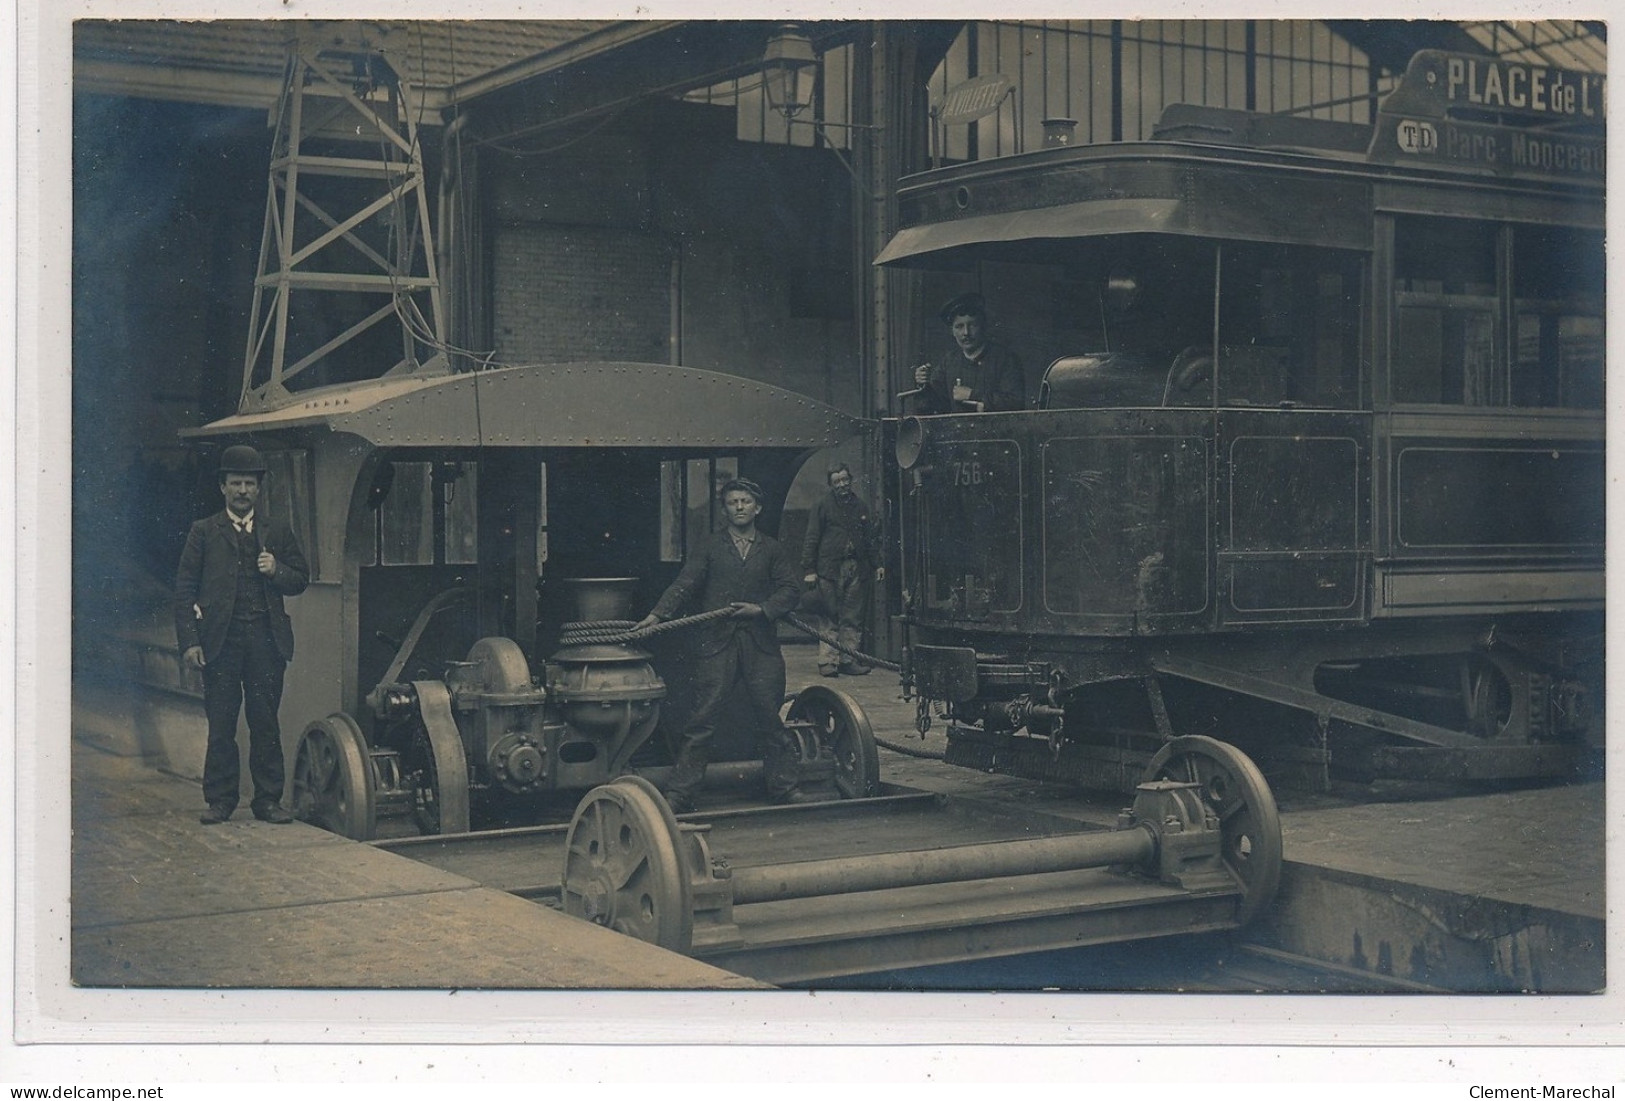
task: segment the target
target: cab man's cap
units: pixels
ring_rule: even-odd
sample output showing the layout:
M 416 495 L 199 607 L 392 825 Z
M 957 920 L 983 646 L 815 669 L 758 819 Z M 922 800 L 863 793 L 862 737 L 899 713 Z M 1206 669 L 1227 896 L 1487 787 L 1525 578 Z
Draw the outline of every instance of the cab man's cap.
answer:
M 250 473 L 262 475 L 266 472 L 266 465 L 259 451 L 248 445 L 234 445 L 225 449 L 220 459 L 219 474 L 238 473 Z
M 974 292 L 968 292 L 956 296 L 944 304 L 939 311 L 939 317 L 944 324 L 951 325 L 955 317 L 963 315 L 971 315 L 985 319 L 986 315 L 985 303 L 981 294 Z
M 719 497 L 725 497 L 729 492 L 738 490 L 749 493 L 755 500 L 758 505 L 763 505 L 765 501 L 765 495 L 760 485 L 754 481 L 744 478 L 733 478 L 724 484 L 719 493 Z

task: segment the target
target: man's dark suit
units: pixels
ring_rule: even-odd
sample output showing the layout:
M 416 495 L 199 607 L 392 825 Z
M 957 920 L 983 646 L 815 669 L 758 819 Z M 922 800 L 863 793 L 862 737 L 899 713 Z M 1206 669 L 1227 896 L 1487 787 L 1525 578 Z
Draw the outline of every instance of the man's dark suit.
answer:
M 770 795 L 783 795 L 796 785 L 795 763 L 784 756 L 788 741 L 778 715 L 786 687 L 786 671 L 776 632 L 776 622 L 795 607 L 800 593 L 792 559 L 779 542 L 759 532 L 750 555 L 742 560 L 727 529 L 703 540 L 655 606 L 652 614 L 666 620 L 691 603 L 695 612 L 714 610 L 736 602 L 760 604 L 764 615 L 711 621 L 695 626 L 695 707 L 687 722 L 677 762 L 667 786 L 668 796 L 691 797 L 703 777 L 718 710 L 737 684 L 751 704 L 752 723 L 767 743 L 767 781 Z
M 250 766 L 256 806 L 280 801 L 284 782 L 284 765 L 278 716 L 285 666 L 293 654 L 293 632 L 282 598 L 300 593 L 308 584 L 308 565 L 292 529 L 259 511 L 254 514 L 254 532 L 239 534 L 225 509 L 191 525 L 178 569 L 175 592 L 176 635 L 181 653 L 199 645 L 204 657 L 205 706 L 210 728 L 204 771 L 204 801 L 233 808 L 239 799 L 240 767 L 236 735 L 239 709 L 245 711 L 250 731 Z M 240 586 L 257 585 L 263 597 L 263 613 L 257 593 L 249 593 L 257 614 L 245 620 L 238 605 Z M 277 567 L 269 578 L 251 567 L 261 550 L 272 553 Z

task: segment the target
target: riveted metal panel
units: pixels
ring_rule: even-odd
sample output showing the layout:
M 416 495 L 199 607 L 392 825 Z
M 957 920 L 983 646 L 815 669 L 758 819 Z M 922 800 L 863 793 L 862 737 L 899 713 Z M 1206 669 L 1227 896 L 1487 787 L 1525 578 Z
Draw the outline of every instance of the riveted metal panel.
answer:
M 291 404 L 270 411 L 236 415 L 186 433 L 199 436 L 256 433 L 295 427 L 323 427 L 353 434 L 379 447 L 484 446 L 587 447 L 599 446 L 703 449 L 777 447 L 814 448 L 832 445 L 862 432 L 868 423 L 805 395 L 736 375 L 647 363 L 571 363 L 518 367 L 449 376 L 383 379 L 373 383 L 310 392 Z

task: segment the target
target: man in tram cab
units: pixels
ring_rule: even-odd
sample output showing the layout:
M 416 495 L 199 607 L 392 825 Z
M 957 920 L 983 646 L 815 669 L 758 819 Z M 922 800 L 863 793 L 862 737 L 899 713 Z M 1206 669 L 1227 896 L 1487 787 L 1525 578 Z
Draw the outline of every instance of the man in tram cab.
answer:
M 308 584 L 308 565 L 288 523 L 256 511 L 266 466 L 258 450 L 240 445 L 225 448 L 218 471 L 225 509 L 191 525 L 177 570 L 174 617 L 183 667 L 201 670 L 208 730 L 203 776 L 204 826 L 228 821 L 238 803 L 241 781 L 237 732 L 239 711 L 245 712 L 249 731 L 249 764 L 254 794 L 250 805 L 256 818 L 277 825 L 293 820 L 281 804 L 285 772 L 278 715 L 286 665 L 293 655 L 293 633 L 282 599 L 302 592 Z
M 913 379 L 919 388 L 913 411 L 921 415 L 957 412 L 993 412 L 1019 410 L 1027 406 L 1022 363 L 1007 346 L 990 337 L 986 307 L 981 294 L 969 292 L 951 298 L 939 311 L 938 317 L 948 329 L 954 346 L 937 362 L 916 366 Z
M 731 607 L 732 614 L 693 627 L 695 699 L 664 794 L 675 813 L 691 812 L 704 776 L 718 713 L 728 696 L 740 692 L 747 701 L 751 723 L 764 745 L 764 772 L 769 799 L 778 803 L 810 802 L 815 798 L 798 790 L 799 772 L 793 738 L 780 722 L 779 711 L 785 695 L 786 669 L 776 632 L 776 622 L 795 608 L 800 594 L 794 558 L 784 546 L 755 527 L 765 499 L 760 485 L 739 477 L 722 486 L 721 499 L 728 527 L 703 539 L 650 613 L 634 626 L 638 631 L 670 618 L 689 605 L 695 613 Z

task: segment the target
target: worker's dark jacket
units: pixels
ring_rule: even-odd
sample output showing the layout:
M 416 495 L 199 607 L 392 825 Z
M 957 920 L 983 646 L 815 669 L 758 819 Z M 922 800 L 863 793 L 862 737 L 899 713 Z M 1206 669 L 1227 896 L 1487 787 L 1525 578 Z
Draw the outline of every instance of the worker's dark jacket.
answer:
M 758 531 L 756 544 L 748 558 L 741 560 L 728 531 L 723 529 L 702 540 L 652 611 L 662 619 L 712 610 L 738 602 L 760 604 L 765 615 L 761 617 L 725 618 L 701 624 L 694 629 L 697 653 L 709 657 L 723 650 L 741 632 L 763 653 L 778 654 L 775 622 L 794 609 L 798 599 L 798 579 L 789 555 L 778 541 Z
M 981 354 L 975 361 L 967 359 L 957 345 L 936 361 L 924 390 L 915 400 L 914 410 L 923 416 L 957 411 L 951 395 L 956 381 L 970 388 L 970 401 L 982 403 L 984 412 L 1015 411 L 1027 406 L 1024 370 L 1018 358 L 1003 344 L 990 340 L 984 346 Z
M 294 644 L 291 623 L 283 605 L 283 597 L 300 594 L 308 585 L 308 565 L 295 536 L 286 523 L 277 521 L 256 509 L 253 532 L 239 536 L 225 510 L 191 524 L 177 572 L 174 600 L 177 641 L 182 654 L 194 644 L 202 647 L 205 661 L 213 661 L 223 646 L 232 619 L 237 594 L 239 538 L 254 541 L 253 555 L 268 550 L 277 560 L 273 577 L 255 574 L 261 583 L 271 635 L 283 660 L 292 660 Z
M 842 563 L 850 558 L 861 570 L 872 567 L 874 559 L 874 533 L 868 506 L 854 494 L 850 500 L 843 500 L 831 489 L 815 502 L 808 515 L 808 524 L 802 550 L 801 567 L 803 574 L 815 573 L 826 580 L 840 580 Z

